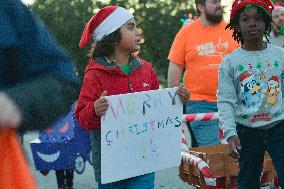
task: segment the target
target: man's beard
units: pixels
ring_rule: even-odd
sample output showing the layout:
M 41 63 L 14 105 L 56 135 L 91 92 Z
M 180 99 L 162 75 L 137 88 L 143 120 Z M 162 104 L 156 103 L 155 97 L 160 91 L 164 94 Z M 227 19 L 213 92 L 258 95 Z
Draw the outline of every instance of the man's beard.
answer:
M 213 24 L 217 24 L 221 22 L 223 19 L 223 10 L 221 14 L 217 15 L 216 14 L 214 15 L 210 13 L 207 13 L 209 12 L 205 10 L 205 15 L 207 20 Z

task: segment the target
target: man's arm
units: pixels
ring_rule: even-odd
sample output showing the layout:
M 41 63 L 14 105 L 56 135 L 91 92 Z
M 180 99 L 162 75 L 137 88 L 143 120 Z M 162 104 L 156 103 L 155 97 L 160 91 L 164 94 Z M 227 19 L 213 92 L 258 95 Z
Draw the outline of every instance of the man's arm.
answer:
M 168 87 L 175 87 L 179 85 L 179 83 L 182 71 L 183 71 L 183 66 L 175 63 L 171 61 L 169 62 L 168 75 Z

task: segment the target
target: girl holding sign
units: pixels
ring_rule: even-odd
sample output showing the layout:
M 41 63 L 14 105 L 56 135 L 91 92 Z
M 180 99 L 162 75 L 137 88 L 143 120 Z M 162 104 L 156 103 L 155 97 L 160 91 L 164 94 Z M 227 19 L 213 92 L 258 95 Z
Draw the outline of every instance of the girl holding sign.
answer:
M 76 116 L 80 126 L 89 131 L 93 131 L 93 154 L 95 174 L 99 189 L 114 188 L 133 188 L 137 189 L 154 188 L 154 173 L 151 173 L 107 184 L 101 184 L 100 175 L 100 152 L 100 129 L 101 125 L 100 121 L 100 117 L 104 115 L 109 106 L 107 100 L 103 97 L 107 95 L 113 95 L 153 90 L 158 89 L 159 85 L 157 76 L 150 63 L 132 54 L 140 50 L 140 33 L 137 28 L 133 15 L 123 8 L 116 6 L 108 6 L 99 10 L 90 20 L 86 25 L 79 44 L 80 48 L 86 47 L 93 38 L 95 45 L 91 57 L 86 69 L 83 83 L 77 105 L 76 110 Z M 187 100 L 189 95 L 185 88 L 181 87 L 178 90 L 179 95 L 184 104 Z

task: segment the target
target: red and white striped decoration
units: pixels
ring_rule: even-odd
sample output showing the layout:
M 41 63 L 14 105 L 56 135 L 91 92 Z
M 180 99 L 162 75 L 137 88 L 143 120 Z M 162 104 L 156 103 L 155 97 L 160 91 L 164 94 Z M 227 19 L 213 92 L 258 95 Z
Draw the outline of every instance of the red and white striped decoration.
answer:
M 216 187 L 216 178 L 214 178 L 213 174 L 209 168 L 208 164 L 200 158 L 193 155 L 189 153 L 185 152 L 181 152 L 182 159 L 185 161 L 198 168 L 202 174 L 206 183 L 206 185 L 210 186 L 210 189 L 215 189 Z
M 217 112 L 208 112 L 210 113 L 205 113 L 189 114 L 184 114 L 183 117 L 183 121 L 186 122 L 202 121 L 204 121 L 217 120 L 219 117 L 219 113 Z
M 181 151 L 187 151 L 189 147 L 188 144 L 187 140 L 185 136 L 185 133 L 183 132 L 185 132 L 183 128 L 182 131 L 182 140 L 181 147 Z
M 204 121 L 208 121 L 215 120 L 219 119 L 219 113 L 217 112 L 207 112 L 209 113 L 204 113 L 188 114 L 183 114 L 183 122 L 187 122 Z M 228 143 L 224 140 L 224 138 L 223 132 L 220 128 L 219 130 L 219 136 L 222 144 Z
M 188 144 L 187 140 L 185 136 L 184 129 L 182 129 L 182 143 L 181 147 L 182 151 L 181 153 L 182 159 L 188 162 L 193 166 L 197 167 L 201 172 L 207 185 L 208 185 L 207 189 L 216 189 L 217 187 L 217 180 L 213 175 L 207 163 L 202 160 L 202 159 L 195 156 L 187 152 L 188 148 Z M 216 112 L 212 112 L 208 113 L 187 114 L 183 114 L 183 121 L 184 123 L 188 122 L 203 121 L 208 121 L 215 120 L 219 119 L 219 114 Z M 276 188 L 276 189 L 280 188 L 279 180 L 278 179 L 277 175 L 275 176 L 273 181 L 268 186 L 267 183 L 267 179 L 264 174 L 263 176 L 262 174 L 261 181 L 261 189 L 272 188 Z M 220 128 L 219 133 L 219 134 L 221 141 L 221 143 L 227 143 L 224 140 L 223 132 Z

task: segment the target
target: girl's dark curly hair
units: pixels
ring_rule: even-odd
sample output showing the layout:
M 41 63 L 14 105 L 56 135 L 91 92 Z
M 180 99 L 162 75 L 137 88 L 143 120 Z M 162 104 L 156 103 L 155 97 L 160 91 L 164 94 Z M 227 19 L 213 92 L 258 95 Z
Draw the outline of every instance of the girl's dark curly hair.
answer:
M 232 35 L 235 41 L 236 41 L 239 43 L 243 44 L 244 42 L 243 36 L 241 32 L 240 32 L 238 28 L 239 26 L 239 22 L 240 16 L 242 12 L 246 7 L 244 7 L 237 12 L 233 18 L 231 18 L 229 23 L 226 27 L 225 29 L 228 29 L 233 30 L 233 35 Z M 272 19 L 270 15 L 264 10 L 258 6 L 254 6 L 257 8 L 257 12 L 260 16 L 261 18 L 265 23 L 265 34 L 264 34 L 267 41 L 268 43 L 269 41 L 269 40 L 271 29 L 271 25 Z
M 112 33 L 102 38 L 102 40 L 101 40 L 95 44 L 95 45 L 92 49 L 90 53 L 91 58 L 94 59 L 101 56 L 107 56 L 113 53 L 114 53 L 115 47 L 116 44 L 120 42 L 121 38 L 121 35 L 120 28 L 118 29 Z

